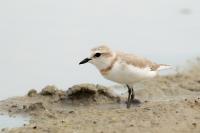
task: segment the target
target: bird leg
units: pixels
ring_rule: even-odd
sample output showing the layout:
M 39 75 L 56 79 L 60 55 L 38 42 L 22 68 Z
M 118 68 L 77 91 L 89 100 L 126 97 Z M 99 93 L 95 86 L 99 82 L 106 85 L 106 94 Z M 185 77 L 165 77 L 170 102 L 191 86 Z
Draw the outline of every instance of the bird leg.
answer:
M 131 90 L 128 86 L 128 97 L 127 104 L 127 108 L 130 108 L 130 104 L 131 94 Z
M 135 98 L 135 93 L 133 88 L 131 88 L 131 101 L 133 102 Z
M 128 85 L 127 84 L 128 91 L 128 95 L 127 108 L 130 108 L 131 102 L 133 102 L 135 97 L 135 93 L 133 88 Z

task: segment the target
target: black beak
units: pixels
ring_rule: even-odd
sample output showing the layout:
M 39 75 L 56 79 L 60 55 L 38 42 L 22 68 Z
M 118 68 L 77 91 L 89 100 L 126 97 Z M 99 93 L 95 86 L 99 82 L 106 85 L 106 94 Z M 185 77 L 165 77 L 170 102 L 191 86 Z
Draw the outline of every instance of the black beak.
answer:
M 79 63 L 79 65 L 84 64 L 90 61 L 91 60 L 93 59 L 87 58 L 83 60 Z

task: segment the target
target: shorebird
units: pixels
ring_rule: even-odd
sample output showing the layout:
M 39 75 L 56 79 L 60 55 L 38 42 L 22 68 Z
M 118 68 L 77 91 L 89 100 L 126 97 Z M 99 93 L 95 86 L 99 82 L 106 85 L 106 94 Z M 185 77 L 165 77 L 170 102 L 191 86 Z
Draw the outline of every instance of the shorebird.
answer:
M 133 54 L 130 54 L 122 52 L 115 52 L 110 49 L 107 45 L 101 45 L 91 50 L 91 55 L 80 62 L 79 64 L 91 63 L 92 64 L 98 69 L 103 77 L 107 79 L 115 82 L 121 84 L 126 85 L 128 89 L 128 93 L 127 108 L 130 108 L 131 102 L 135 101 L 135 95 L 133 87 L 134 84 L 138 82 L 143 80 L 152 78 L 158 75 L 159 71 L 162 70 L 171 68 L 171 66 L 170 65 L 160 64 L 155 63 L 143 57 L 138 56 Z

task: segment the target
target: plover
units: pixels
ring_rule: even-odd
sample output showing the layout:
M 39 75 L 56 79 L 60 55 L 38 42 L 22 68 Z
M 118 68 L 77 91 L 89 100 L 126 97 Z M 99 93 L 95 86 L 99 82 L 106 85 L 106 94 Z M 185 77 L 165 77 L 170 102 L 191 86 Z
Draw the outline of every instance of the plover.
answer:
M 133 103 L 135 96 L 135 95 L 133 87 L 134 84 L 138 82 L 143 80 L 152 78 L 158 75 L 158 71 L 171 68 L 171 65 L 159 64 L 153 62 L 143 57 L 137 56 L 137 55 L 120 52 L 115 52 L 110 49 L 107 45 L 99 45 L 101 46 L 92 49 L 91 51 L 91 55 L 80 62 L 79 64 L 91 63 L 92 64 L 99 70 L 103 77 L 109 80 L 116 82 L 120 84 L 126 85 L 128 89 L 128 93 L 127 108 L 129 108 L 132 101 Z

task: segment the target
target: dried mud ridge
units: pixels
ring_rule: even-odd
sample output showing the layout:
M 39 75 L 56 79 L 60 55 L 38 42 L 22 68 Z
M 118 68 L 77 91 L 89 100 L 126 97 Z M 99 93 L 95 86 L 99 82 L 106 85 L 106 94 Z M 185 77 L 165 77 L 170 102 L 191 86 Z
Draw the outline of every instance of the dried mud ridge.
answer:
M 186 133 L 191 132 L 196 133 L 200 133 L 200 60 L 198 57 L 190 67 L 184 69 L 184 71 L 180 71 L 175 74 L 168 76 L 158 77 L 149 81 L 145 81 L 135 86 L 137 99 L 140 99 L 143 103 L 138 106 L 133 106 L 129 109 L 126 109 L 125 101 L 126 101 L 127 94 L 121 95 L 116 95 L 110 88 L 99 85 L 87 84 L 83 84 L 72 86 L 66 91 L 60 90 L 54 86 L 47 86 L 39 92 L 33 89 L 29 91 L 27 96 L 11 98 L 0 102 L 0 111 L 8 113 L 11 115 L 21 114 L 22 115 L 27 115 L 31 117 L 30 124 L 24 126 L 19 128 L 7 129 L 3 129 L 2 132 L 19 133 L 60 133 L 67 132 L 71 133 L 75 132 L 80 133 L 122 133 L 120 132 L 129 133 L 141 133 L 139 132 L 148 133 Z
M 1 100 L 0 107 L 1 107 L 0 111 L 4 111 L 7 110 L 10 114 L 23 113 L 30 113 L 28 112 L 47 110 L 54 106 L 69 106 L 71 107 L 95 105 L 101 104 L 105 104 L 120 103 L 120 102 L 122 98 L 114 93 L 112 90 L 106 87 L 100 85 L 86 84 L 81 84 L 79 85 L 75 85 L 70 88 L 66 91 L 59 90 L 58 88 L 52 85 L 49 85 L 44 88 L 38 93 L 35 89 L 31 89 L 28 93 L 27 96 L 13 98 L 2 101 Z

